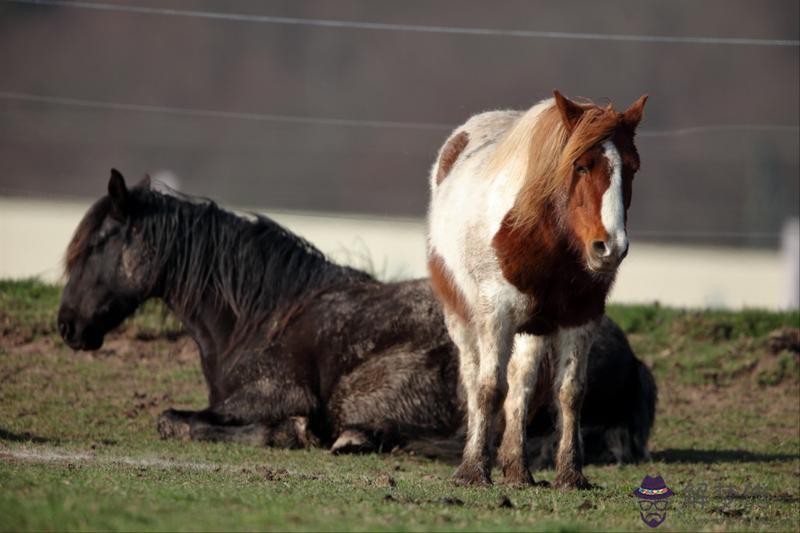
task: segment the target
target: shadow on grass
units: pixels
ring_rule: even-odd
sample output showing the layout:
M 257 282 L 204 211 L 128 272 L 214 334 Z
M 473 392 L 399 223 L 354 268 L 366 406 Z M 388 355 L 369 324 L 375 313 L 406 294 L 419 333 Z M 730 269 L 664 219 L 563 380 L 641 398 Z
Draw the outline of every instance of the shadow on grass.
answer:
M 691 449 L 667 449 L 652 453 L 653 461 L 669 463 L 700 463 L 705 464 L 730 462 L 737 463 L 751 462 L 755 463 L 774 462 L 787 462 L 800 459 L 800 454 L 779 454 L 755 453 L 743 450 L 713 450 Z
M 21 442 L 30 442 L 38 444 L 48 443 L 53 444 L 59 443 L 59 439 L 54 439 L 37 436 L 27 432 L 21 433 L 13 433 L 0 427 L 0 441 Z

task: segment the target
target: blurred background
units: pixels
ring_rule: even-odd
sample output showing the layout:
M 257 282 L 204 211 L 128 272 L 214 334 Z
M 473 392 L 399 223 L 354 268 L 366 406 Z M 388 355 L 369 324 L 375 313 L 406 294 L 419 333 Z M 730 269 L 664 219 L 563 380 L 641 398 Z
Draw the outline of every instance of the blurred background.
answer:
M 427 172 L 448 131 L 476 112 L 499 108 L 526 108 L 558 88 L 565 94 L 626 107 L 644 92 L 651 95 L 637 141 L 643 164 L 636 180 L 629 222 L 632 245 L 611 300 L 688 306 L 785 307 L 798 306 L 798 212 L 800 208 L 800 14 L 797 0 L 569 1 L 435 1 L 103 0 L 95 2 L 0 1 L 0 277 L 40 276 L 51 281 L 60 277 L 59 261 L 74 227 L 91 202 L 104 193 L 110 167 L 119 168 L 134 184 L 146 172 L 185 193 L 212 197 L 228 208 L 263 211 L 312 241 L 336 259 L 370 269 L 387 280 L 426 275 L 424 215 L 428 204 Z

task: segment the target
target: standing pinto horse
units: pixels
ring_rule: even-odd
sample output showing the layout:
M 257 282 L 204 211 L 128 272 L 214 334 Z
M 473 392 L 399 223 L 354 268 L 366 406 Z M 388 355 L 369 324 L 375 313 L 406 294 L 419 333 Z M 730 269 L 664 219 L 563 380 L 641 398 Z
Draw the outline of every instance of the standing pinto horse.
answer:
M 552 387 L 557 393 L 561 434 L 556 460 L 556 487 L 583 488 L 590 486 L 582 473 L 580 414 L 585 389 L 587 357 L 598 320 L 604 314 L 605 300 L 619 264 L 627 253 L 626 215 L 631 199 L 632 180 L 640 162 L 633 140 L 647 96 L 642 96 L 625 113 L 569 100 L 555 90 L 555 98 L 540 102 L 526 112 L 498 111 L 476 115 L 454 131 L 441 150 L 431 173 L 432 196 L 429 214 L 429 265 L 436 293 L 444 305 L 447 327 L 459 350 L 461 377 L 467 392 L 468 440 L 454 480 L 464 484 L 490 484 L 490 449 L 493 424 L 504 397 L 505 427 L 497 457 L 507 483 L 532 484 L 525 447 L 525 426 L 530 401 Z

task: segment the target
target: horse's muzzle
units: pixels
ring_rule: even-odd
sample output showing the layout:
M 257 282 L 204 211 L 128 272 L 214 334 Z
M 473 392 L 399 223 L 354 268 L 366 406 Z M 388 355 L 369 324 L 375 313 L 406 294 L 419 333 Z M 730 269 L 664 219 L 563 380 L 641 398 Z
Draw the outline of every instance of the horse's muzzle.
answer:
M 99 349 L 103 343 L 103 335 L 99 334 L 90 327 L 81 327 L 71 311 L 63 309 L 59 313 L 57 321 L 58 330 L 65 343 L 71 348 L 75 350 L 86 350 L 91 351 Z
M 629 247 L 627 238 L 622 243 L 599 240 L 592 241 L 591 245 L 587 247 L 587 261 L 589 269 L 598 273 L 610 274 L 616 271 L 623 259 L 627 256 Z

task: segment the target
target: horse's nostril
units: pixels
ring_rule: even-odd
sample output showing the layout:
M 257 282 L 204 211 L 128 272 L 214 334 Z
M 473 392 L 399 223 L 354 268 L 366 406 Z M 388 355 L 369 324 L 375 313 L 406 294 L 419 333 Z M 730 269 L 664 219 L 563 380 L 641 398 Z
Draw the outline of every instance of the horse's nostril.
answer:
M 607 256 L 607 249 L 606 245 L 604 241 L 597 240 L 592 242 L 592 248 L 595 253 L 601 256 Z
M 71 323 L 63 320 L 59 320 L 58 324 L 58 328 L 61 335 L 65 340 L 69 340 L 71 338 L 73 331 L 73 327 Z
M 624 249 L 620 255 L 620 261 L 625 258 L 628 254 L 629 250 L 629 246 L 626 242 Z

